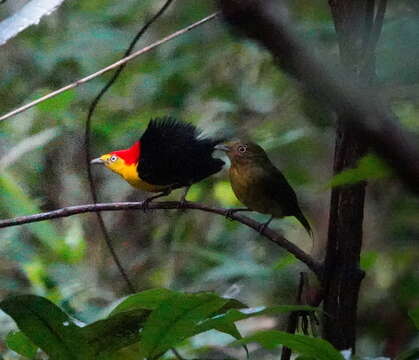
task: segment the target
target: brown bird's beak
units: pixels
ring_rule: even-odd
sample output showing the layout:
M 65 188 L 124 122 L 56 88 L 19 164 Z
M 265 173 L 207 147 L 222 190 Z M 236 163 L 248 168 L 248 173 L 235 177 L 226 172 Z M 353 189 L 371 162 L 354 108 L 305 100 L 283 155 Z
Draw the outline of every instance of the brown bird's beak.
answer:
M 92 160 L 91 159 L 90 164 L 104 164 L 104 162 L 101 158 L 97 158 Z
M 224 144 L 219 144 L 215 146 L 214 149 L 216 150 L 225 151 L 223 152 L 228 152 L 230 151 L 230 147 Z

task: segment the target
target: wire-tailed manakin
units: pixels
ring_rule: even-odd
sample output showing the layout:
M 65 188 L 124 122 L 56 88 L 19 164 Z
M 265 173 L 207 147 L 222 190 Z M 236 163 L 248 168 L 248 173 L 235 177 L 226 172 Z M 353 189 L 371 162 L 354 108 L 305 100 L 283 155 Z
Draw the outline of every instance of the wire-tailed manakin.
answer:
M 110 170 L 118 174 L 132 186 L 148 192 L 160 193 L 146 199 L 145 208 L 150 201 L 161 196 L 166 195 L 176 188 L 185 187 L 185 192 L 181 200 L 184 202 L 187 191 L 191 185 L 221 170 L 224 164 L 223 160 L 212 157 L 215 145 L 219 144 L 224 139 L 218 138 L 203 137 L 198 129 L 190 123 L 182 122 L 169 117 L 151 120 L 141 138 L 128 149 L 113 151 L 91 161 L 91 164 L 103 164 Z
M 256 144 L 251 142 L 234 141 L 224 144 L 217 145 L 215 149 L 225 151 L 231 162 L 231 166 L 229 171 L 229 175 L 232 188 L 236 196 L 249 209 L 238 209 L 235 211 L 243 211 L 248 210 L 271 215 L 270 219 L 261 227 L 260 231 L 263 232 L 273 218 L 281 218 L 285 216 L 292 216 L 296 217 L 312 238 L 312 230 L 307 220 L 300 209 L 296 194 L 282 173 L 273 164 L 268 157 L 263 148 Z

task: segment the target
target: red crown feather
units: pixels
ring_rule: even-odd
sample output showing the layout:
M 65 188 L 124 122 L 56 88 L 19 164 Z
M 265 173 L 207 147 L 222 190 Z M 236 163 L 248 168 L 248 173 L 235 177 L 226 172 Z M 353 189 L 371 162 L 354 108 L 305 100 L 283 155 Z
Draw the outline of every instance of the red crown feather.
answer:
M 138 163 L 139 159 L 141 155 L 141 145 L 140 141 L 136 141 L 130 148 L 111 152 L 111 154 L 113 154 L 123 159 L 127 165 L 135 164 Z

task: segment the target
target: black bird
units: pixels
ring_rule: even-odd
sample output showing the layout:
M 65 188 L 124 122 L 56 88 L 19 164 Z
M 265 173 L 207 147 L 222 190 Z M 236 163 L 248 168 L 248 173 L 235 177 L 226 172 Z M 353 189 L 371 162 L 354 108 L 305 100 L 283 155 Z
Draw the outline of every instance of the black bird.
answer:
M 182 198 L 183 202 L 190 186 L 221 170 L 224 164 L 223 160 L 212 157 L 215 146 L 225 140 L 221 138 L 202 137 L 200 130 L 191 124 L 179 121 L 169 117 L 151 119 L 146 130 L 139 140 L 128 149 L 113 151 L 91 161 L 92 164 L 104 164 L 107 168 L 121 176 L 134 187 L 150 192 L 161 192 L 158 195 L 148 198 L 148 202 L 156 198 L 170 193 L 173 189 L 185 187 L 185 192 Z

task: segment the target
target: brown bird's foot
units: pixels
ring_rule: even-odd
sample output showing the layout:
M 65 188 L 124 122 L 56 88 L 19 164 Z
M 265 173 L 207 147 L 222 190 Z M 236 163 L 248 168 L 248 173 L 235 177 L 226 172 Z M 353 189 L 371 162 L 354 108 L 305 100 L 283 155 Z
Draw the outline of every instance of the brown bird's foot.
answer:
M 189 202 L 186 200 L 186 196 L 190 188 L 190 186 L 187 186 L 185 189 L 183 194 L 182 197 L 181 197 L 177 207 L 180 210 L 185 211 L 186 207 L 186 204 Z
M 165 196 L 169 195 L 171 191 L 171 188 L 169 188 L 154 196 L 147 198 L 143 201 L 143 205 L 142 208 L 145 214 L 148 210 L 150 210 L 150 206 L 149 208 L 150 203 L 159 198 Z
M 237 212 L 252 211 L 251 209 L 247 208 L 234 208 L 230 209 L 227 209 L 225 213 L 225 217 L 230 220 L 235 220 L 232 217 L 233 214 Z
M 187 207 L 186 205 L 190 202 L 185 199 L 181 199 L 178 204 L 177 207 L 178 210 L 185 211 Z
M 271 216 L 269 220 L 263 224 L 260 225 L 257 230 L 260 234 L 263 234 L 268 226 L 269 226 L 270 222 L 273 220 L 273 216 Z

